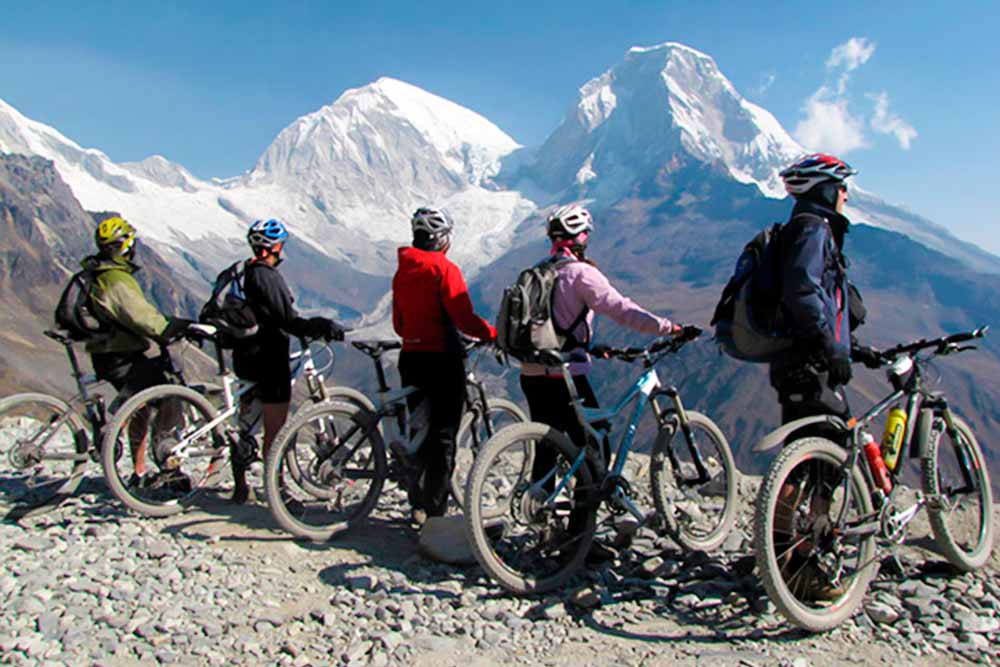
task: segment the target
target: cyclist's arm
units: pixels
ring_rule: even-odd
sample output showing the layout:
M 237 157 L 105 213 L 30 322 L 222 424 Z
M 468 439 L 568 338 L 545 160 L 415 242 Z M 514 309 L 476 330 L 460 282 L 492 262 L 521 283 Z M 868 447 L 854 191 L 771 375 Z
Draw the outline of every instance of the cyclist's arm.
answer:
M 575 284 L 578 293 L 586 305 L 596 314 L 605 315 L 621 325 L 639 332 L 654 335 L 666 335 L 674 332 L 675 326 L 669 319 L 660 317 L 648 311 L 620 293 L 612 286 L 604 274 L 595 267 L 587 266 L 578 275 Z
M 262 320 L 294 336 L 308 336 L 311 332 L 309 321 L 300 317 L 294 306 L 294 300 L 284 279 L 276 270 L 258 269 L 247 275 L 247 290 L 252 299 L 254 308 Z
M 399 306 L 396 296 L 397 291 L 395 278 L 394 277 L 392 288 L 393 292 L 392 303 L 392 320 L 395 333 L 401 337 L 403 337 L 403 321 L 401 308 Z
M 459 330 L 467 335 L 484 340 L 493 340 L 496 336 L 495 328 L 475 313 L 464 278 L 457 266 L 452 264 L 445 267 L 442 277 L 441 286 L 441 298 L 444 309 L 452 321 Z

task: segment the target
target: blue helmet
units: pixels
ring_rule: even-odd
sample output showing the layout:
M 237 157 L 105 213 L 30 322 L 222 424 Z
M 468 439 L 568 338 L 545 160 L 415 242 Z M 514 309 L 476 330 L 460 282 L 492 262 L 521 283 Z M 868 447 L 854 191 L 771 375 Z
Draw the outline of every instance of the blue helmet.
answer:
M 281 222 L 275 219 L 270 219 L 266 220 L 258 220 L 252 224 L 248 231 L 247 238 L 249 244 L 253 249 L 262 248 L 272 249 L 285 241 L 289 235 L 285 225 Z

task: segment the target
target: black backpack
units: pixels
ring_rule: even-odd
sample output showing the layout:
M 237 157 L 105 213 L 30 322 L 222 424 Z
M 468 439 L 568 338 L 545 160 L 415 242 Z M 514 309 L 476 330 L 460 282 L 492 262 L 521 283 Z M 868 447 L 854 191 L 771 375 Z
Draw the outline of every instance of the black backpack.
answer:
M 90 294 L 98 273 L 88 268 L 74 274 L 64 289 L 57 304 L 54 314 L 55 323 L 58 328 L 66 331 L 71 340 L 84 341 L 107 334 L 111 329 L 111 325 L 98 316 L 97 311 L 91 304 Z
M 714 313 L 711 323 L 715 328 L 715 337 L 726 354 L 740 360 L 761 363 L 772 362 L 788 351 L 796 342 L 787 330 L 780 302 L 782 279 L 780 265 L 782 223 L 777 223 L 759 232 L 745 247 L 737 261 L 735 271 L 723 291 Z
M 237 262 L 220 273 L 214 283 L 212 294 L 201 310 L 199 316 L 199 322 L 213 325 L 219 329 L 218 341 L 222 347 L 232 347 L 240 341 L 257 334 L 258 326 L 256 316 L 246 299 L 244 288 L 245 267 L 243 262 Z
M 588 310 L 586 306 L 567 328 L 563 329 L 557 326 L 552 317 L 552 299 L 560 267 L 575 260 L 567 258 L 550 258 L 520 273 L 515 283 L 504 290 L 497 318 L 497 346 L 506 353 L 522 361 L 538 362 L 541 352 L 556 352 L 586 343 L 588 341 L 576 341 L 570 334 L 587 316 Z

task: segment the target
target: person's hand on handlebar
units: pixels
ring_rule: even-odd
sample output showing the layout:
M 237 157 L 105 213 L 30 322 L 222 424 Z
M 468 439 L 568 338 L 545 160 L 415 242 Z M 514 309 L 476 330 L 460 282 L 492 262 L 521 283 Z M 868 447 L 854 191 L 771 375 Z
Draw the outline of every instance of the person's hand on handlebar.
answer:
M 867 368 L 874 369 L 880 368 L 884 363 L 884 359 L 881 353 L 873 347 L 861 345 L 853 345 L 851 352 L 851 357 L 853 361 L 864 364 Z
M 589 351 L 592 357 L 603 359 L 610 359 L 612 347 L 603 344 L 599 344 L 591 347 Z

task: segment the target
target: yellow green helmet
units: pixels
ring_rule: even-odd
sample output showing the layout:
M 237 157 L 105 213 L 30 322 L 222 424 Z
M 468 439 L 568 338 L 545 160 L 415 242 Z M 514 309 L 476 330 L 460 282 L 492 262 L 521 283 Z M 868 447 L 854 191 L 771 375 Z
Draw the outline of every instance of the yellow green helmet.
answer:
M 100 222 L 95 231 L 95 243 L 100 250 L 111 249 L 116 254 L 126 254 L 133 246 L 136 236 L 136 231 L 134 227 L 122 218 L 115 215 Z M 109 246 L 118 246 L 113 249 Z

